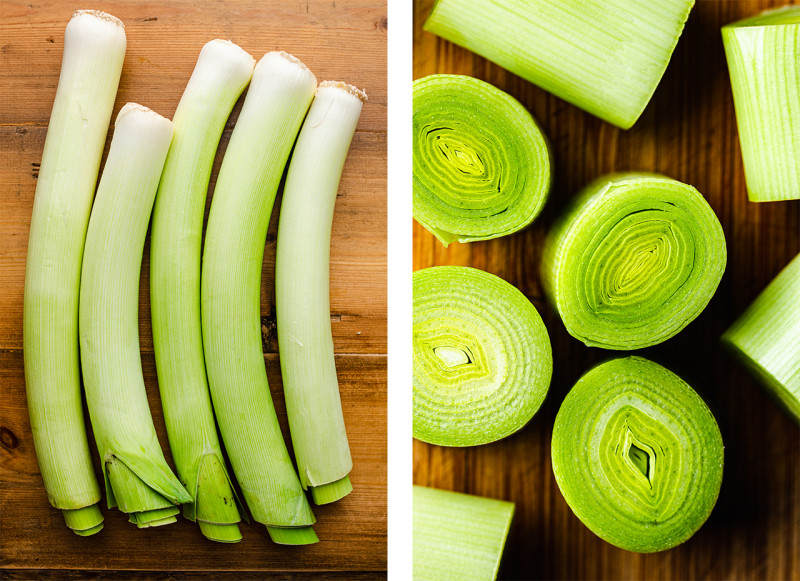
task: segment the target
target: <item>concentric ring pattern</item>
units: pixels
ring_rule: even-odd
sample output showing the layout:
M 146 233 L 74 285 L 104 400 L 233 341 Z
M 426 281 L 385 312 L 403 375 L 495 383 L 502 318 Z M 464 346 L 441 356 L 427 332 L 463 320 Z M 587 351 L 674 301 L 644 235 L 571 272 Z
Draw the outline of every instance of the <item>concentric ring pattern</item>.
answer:
M 715 419 L 699 395 L 686 383 L 667 369 L 646 359 L 636 356 L 608 361 L 587 372 L 567 395 L 556 417 L 552 442 L 552 459 L 554 475 L 564 497 L 573 512 L 589 529 L 608 542 L 627 550 L 646 553 L 660 551 L 676 546 L 691 537 L 707 519 L 717 501 L 723 474 L 723 442 Z
M 531 223 L 541 210 L 549 192 L 552 169 L 550 150 L 546 139 L 533 117 L 518 101 L 490 84 L 468 76 L 452 75 L 431 75 L 415 81 L 413 88 L 413 177 L 414 217 L 446 246 L 453 241 L 465 242 L 495 238 L 515 232 Z
M 470 446 L 493 442 L 514 433 L 526 424 L 540 407 L 547 393 L 552 373 L 552 354 L 547 331 L 537 310 L 520 291 L 497 276 L 469 267 L 443 266 L 424 269 L 415 273 L 413 280 L 413 436 L 419 440 L 443 446 Z
M 592 183 L 579 193 L 571 208 L 561 217 L 548 236 L 544 249 L 541 273 L 545 291 L 571 335 L 589 345 L 608 349 L 631 350 L 658 344 L 675 335 L 699 315 L 711 299 L 722 277 L 726 263 L 726 248 L 723 230 L 715 214 L 701 194 L 691 186 L 659 175 L 633 173 L 609 175 Z

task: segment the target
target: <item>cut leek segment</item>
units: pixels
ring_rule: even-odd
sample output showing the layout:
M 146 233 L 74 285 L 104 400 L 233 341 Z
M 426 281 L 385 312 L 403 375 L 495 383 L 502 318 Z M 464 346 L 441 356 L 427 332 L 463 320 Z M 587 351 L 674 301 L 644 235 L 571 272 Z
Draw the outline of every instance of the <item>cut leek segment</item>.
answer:
M 723 342 L 799 423 L 800 421 L 800 254 L 767 286 L 767 287 L 722 337 Z
M 201 280 L 201 315 L 204 353 L 214 410 L 224 444 L 247 505 L 255 521 L 271 527 L 311 527 L 315 519 L 284 442 L 270 394 L 262 349 L 260 314 L 261 276 L 264 250 L 270 216 L 281 177 L 295 139 L 313 98 L 317 84 L 314 75 L 296 58 L 285 53 L 271 52 L 264 56 L 256 66 L 248 92 L 225 154 L 216 184 L 209 215 L 204 247 Z M 295 532 L 300 541 L 315 542 L 316 535 Z
M 493 581 L 497 574 L 514 511 L 514 503 L 420 486 L 413 486 L 413 581 Z
M 201 526 L 203 532 L 209 531 L 215 541 L 230 542 L 241 538 L 237 524 L 241 519 L 236 496 L 227 473 L 217 434 L 207 382 L 202 339 L 200 303 L 201 242 L 206 196 L 215 153 L 228 116 L 251 77 L 255 61 L 248 53 L 229 41 L 212 40 L 204 46 L 173 118 L 175 132 L 164 168 L 153 212 L 151 240 L 150 289 L 153 343 L 166 428 L 178 475 L 195 501 L 184 505 L 184 517 L 213 524 L 213 528 Z M 222 532 L 226 524 L 233 530 Z
M 551 153 L 547 140 L 531 114 L 514 98 L 489 84 L 467 76 L 451 75 L 432 75 L 413 82 L 413 212 L 416 220 L 447 246 L 454 241 L 466 242 L 496 238 L 518 231 L 532 222 L 540 212 L 548 196 L 552 173 Z
M 698 316 L 711 299 L 725 270 L 727 253 L 723 230 L 715 214 L 701 194 L 689 185 L 655 174 L 628 173 L 605 176 L 589 184 L 576 198 L 548 235 L 543 253 L 541 272 L 545 292 L 571 335 L 589 346 L 620 350 L 638 349 L 660 343 L 674 336 Z
M 282 200 L 277 242 L 275 285 L 277 324 L 281 370 L 292 443 L 303 488 L 310 488 L 316 504 L 333 503 L 353 490 L 348 475 L 353 468 L 342 410 L 335 364 L 330 318 L 329 283 L 329 252 L 334 205 L 344 164 L 366 95 L 357 88 L 338 82 L 323 82 L 319 87 L 295 146 L 288 172 Z
M 640 357 L 629 357 L 609 361 L 597 366 L 585 374 L 567 395 L 556 417 L 552 440 L 552 465 L 557 483 L 567 503 L 578 518 L 593 532 L 611 544 L 630 551 L 648 553 L 669 549 L 689 539 L 707 519 L 717 501 L 723 474 L 723 444 L 720 432 L 712 413 L 697 393 L 680 378 L 662 366 Z
M 123 107 L 117 117 L 114 134 L 89 223 L 82 268 L 79 319 L 81 364 L 88 408 L 103 468 L 109 509 L 117 505 L 139 526 L 153 526 L 179 511 L 174 505 L 193 500 L 167 465 L 157 438 L 146 396 L 139 346 L 139 279 L 144 243 L 155 195 L 173 132 L 172 122 L 144 107 L 130 103 Z
M 695 0 L 536 0 L 513 0 L 476 2 L 472 0 L 438 0 L 424 26 L 429 31 L 479 54 L 563 99 L 623 129 L 629 129 L 640 116 L 654 92 L 667 66 Z
M 519 290 L 497 276 L 473 268 L 452 266 L 443 266 L 420 270 L 413 274 L 413 436 L 421 441 L 444 446 L 472 446 L 496 441 L 518 431 L 533 417 L 545 398 L 552 374 L 552 355 L 548 333 L 537 310 Z
M 42 477 L 49 501 L 56 508 L 62 510 L 68 527 L 83 537 L 102 529 L 103 516 L 99 509 L 100 489 L 92 466 L 84 422 L 80 382 L 78 326 L 79 289 L 84 243 L 99 169 L 126 49 L 126 38 L 122 22 L 103 12 L 81 10 L 74 13 L 65 30 L 63 60 L 37 181 L 28 245 L 25 281 L 23 334 L 26 392 L 32 435 Z
M 755 202 L 800 199 L 800 65 L 797 58 L 797 45 L 800 40 L 800 6 L 786 6 L 781 8 L 765 11 L 757 16 L 739 21 L 722 27 L 722 35 L 731 81 L 749 199 Z

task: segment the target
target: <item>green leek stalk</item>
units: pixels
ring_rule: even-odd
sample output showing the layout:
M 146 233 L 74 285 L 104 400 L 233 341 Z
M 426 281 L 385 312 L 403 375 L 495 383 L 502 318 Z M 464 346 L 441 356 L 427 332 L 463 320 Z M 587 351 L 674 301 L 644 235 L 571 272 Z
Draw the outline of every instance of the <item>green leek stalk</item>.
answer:
M 82 10 L 74 13 L 66 28 L 62 66 L 38 177 L 29 237 L 25 280 L 23 332 L 26 388 L 31 427 L 37 456 L 48 499 L 55 508 L 62 510 L 68 527 L 81 536 L 91 535 L 102 528 L 103 517 L 99 509 L 100 491 L 92 466 L 84 423 L 81 399 L 78 330 L 78 308 L 82 256 L 96 182 L 126 49 L 126 38 L 122 22 L 106 13 Z
M 799 423 L 800 421 L 800 255 L 798 255 L 767 287 L 722 337 L 723 342 Z
M 289 168 L 282 200 L 278 232 L 275 281 L 277 326 L 281 369 L 292 443 L 303 488 L 310 488 L 316 504 L 335 502 L 353 490 L 349 477 L 352 463 L 343 416 L 335 364 L 330 318 L 329 287 L 329 252 L 334 205 L 342 171 L 366 95 L 355 87 L 338 82 L 323 82 L 319 87 L 298 138 Z
M 246 503 L 256 521 L 265 524 L 272 540 L 282 544 L 309 544 L 318 540 L 311 526 L 315 519 L 284 442 L 270 394 L 262 349 L 260 314 L 260 286 L 264 249 L 271 212 L 281 177 L 292 147 L 316 89 L 316 78 L 299 60 L 285 53 L 271 52 L 264 56 L 256 66 L 249 89 L 222 163 L 211 205 L 204 247 L 201 281 L 201 307 L 203 342 L 207 372 L 215 413 L 223 440 Z
M 538 216 L 548 196 L 552 174 L 552 160 L 548 142 L 534 118 L 516 99 L 487 83 L 467 76 L 451 75 L 432 75 L 415 81 L 413 87 L 413 212 L 416 220 L 447 246 L 454 241 L 465 242 L 490 239 L 513 233 L 527 226 Z
M 595 367 L 582 377 L 564 399 L 555 421 L 552 440 L 552 465 L 557 484 L 573 512 L 593 532 L 611 544 L 630 551 L 649 553 L 669 549 L 689 539 L 707 519 L 717 501 L 723 474 L 723 444 L 720 432 L 712 413 L 697 393 L 676 375 L 659 365 L 641 357 L 629 357 L 609 361 Z
M 585 187 L 549 233 L 544 248 L 541 269 L 544 290 L 571 335 L 589 346 L 620 350 L 631 350 L 658 344 L 674 336 L 700 314 L 712 297 L 725 270 L 727 254 L 723 230 L 714 212 L 700 193 L 689 185 L 655 174 L 628 173 L 603 176 Z
M 527 0 L 438 0 L 424 26 L 426 30 L 479 54 L 561 98 L 623 129 L 628 129 L 636 122 L 652 96 L 667 66 L 695 0 L 538 0 L 534 2 Z
M 800 39 L 800 6 L 784 6 L 722 27 L 722 36 L 730 74 L 749 199 L 756 202 L 765 201 L 800 199 L 800 64 L 797 59 L 797 44 Z
M 87 403 L 103 471 L 109 508 L 118 505 L 139 528 L 174 522 L 179 509 L 176 505 L 193 500 L 167 465 L 157 438 L 146 395 L 139 348 L 138 301 L 139 281 L 145 238 L 156 192 L 173 132 L 172 122 L 142 106 L 128 103 L 118 113 L 113 137 L 89 223 L 82 268 L 79 315 L 80 353 Z
M 514 504 L 509 502 L 420 486 L 413 486 L 413 581 L 493 581 L 496 577 L 514 511 Z
M 237 524 L 241 519 L 217 434 L 207 381 L 201 329 L 200 290 L 202 229 L 207 190 L 217 147 L 230 112 L 251 78 L 255 61 L 247 52 L 229 41 L 212 40 L 204 46 L 173 118 L 175 130 L 159 187 L 153 213 L 151 239 L 150 290 L 154 349 L 164 416 L 173 457 L 179 477 L 194 501 L 183 506 L 184 517 L 198 523 L 206 538 L 222 542 L 236 542 L 242 539 Z
M 473 268 L 453 266 L 443 266 L 418 270 L 413 277 L 413 436 L 421 441 L 444 446 L 471 446 L 492 442 L 513 434 L 527 424 L 542 404 L 549 387 L 553 366 L 552 355 L 548 333 L 537 310 L 519 290 L 497 276 Z

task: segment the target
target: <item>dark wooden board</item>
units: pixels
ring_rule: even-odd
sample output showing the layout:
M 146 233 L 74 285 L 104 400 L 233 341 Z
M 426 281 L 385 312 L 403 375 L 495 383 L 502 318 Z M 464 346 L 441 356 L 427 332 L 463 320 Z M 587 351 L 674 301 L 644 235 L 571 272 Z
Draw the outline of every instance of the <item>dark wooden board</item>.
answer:
M 214 38 L 231 39 L 257 58 L 271 50 L 285 50 L 302 59 L 320 80 L 343 80 L 361 87 L 369 94 L 344 170 L 335 211 L 331 255 L 331 317 L 343 405 L 354 462 L 354 492 L 340 502 L 315 509 L 320 544 L 299 549 L 273 545 L 261 524 L 242 525 L 243 541 L 235 546 L 205 541 L 196 525 L 185 520 L 156 530 L 138 531 L 116 510 L 107 510 L 104 531 L 84 540 L 67 530 L 60 513 L 47 503 L 31 439 L 25 396 L 22 345 L 22 308 L 27 240 L 38 169 L 61 64 L 64 28 L 74 10 L 89 7 L 83 3 L 48 1 L 40 2 L 0 2 L 0 302 L 0 579 L 264 578 L 264 571 L 276 572 L 275 579 L 380 579 L 386 577 L 386 350 L 386 44 L 386 0 L 258 2 L 173 1 L 168 3 L 100 2 L 89 6 L 115 15 L 125 22 L 128 46 L 114 114 L 128 101 L 141 102 L 167 117 L 172 116 L 203 44 Z M 275 404 L 288 442 L 275 333 L 272 285 L 279 201 L 274 211 L 265 251 L 261 300 L 265 362 Z M 149 318 L 149 247 L 146 243 L 140 286 L 140 335 L 145 381 L 157 431 L 170 462 L 158 395 Z M 228 122 L 213 169 L 210 192 L 242 103 L 238 103 Z
M 554 356 L 554 376 L 547 400 L 532 422 L 518 434 L 491 445 L 465 449 L 450 449 L 414 442 L 414 483 L 515 501 L 516 511 L 499 576 L 505 579 L 800 579 L 800 434 L 798 427 L 720 347 L 719 336 L 790 259 L 800 252 L 800 201 L 758 204 L 747 201 L 732 98 L 719 27 L 780 2 L 749 0 L 698 0 L 665 75 L 648 108 L 632 130 L 622 131 L 585 113 L 478 56 L 421 30 L 434 0 L 416 0 L 414 16 L 414 78 L 436 73 L 466 74 L 486 80 L 518 98 L 541 123 L 554 148 L 556 173 L 553 191 L 541 217 L 523 232 L 493 241 L 443 246 L 418 224 L 414 225 L 414 269 L 446 264 L 470 265 L 496 274 L 520 288 L 542 314 L 551 337 Z M 704 194 L 719 217 L 725 231 L 729 254 L 727 271 L 713 300 L 699 318 L 673 339 L 641 353 L 683 376 L 706 400 L 718 420 L 726 447 L 725 472 L 720 499 L 705 526 L 683 546 L 659 554 L 639 555 L 618 549 L 597 538 L 571 513 L 555 483 L 550 464 L 550 441 L 554 417 L 564 396 L 579 377 L 594 364 L 616 354 L 586 347 L 568 335 L 557 315 L 545 302 L 538 273 L 542 244 L 549 225 L 581 186 L 605 173 L 625 170 L 654 170 L 694 185 Z

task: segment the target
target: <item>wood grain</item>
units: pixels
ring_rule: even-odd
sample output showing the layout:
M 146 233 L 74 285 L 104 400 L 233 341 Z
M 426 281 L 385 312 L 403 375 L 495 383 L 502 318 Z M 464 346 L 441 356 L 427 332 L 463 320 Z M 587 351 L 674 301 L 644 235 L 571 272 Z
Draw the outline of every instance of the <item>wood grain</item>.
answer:
M 551 336 L 554 355 L 554 375 L 547 401 L 529 425 L 517 435 L 491 445 L 465 449 L 450 449 L 414 442 L 414 483 L 511 500 L 517 507 L 501 570 L 500 578 L 555 579 L 800 579 L 800 433 L 796 424 L 771 401 L 764 391 L 720 349 L 719 336 L 790 259 L 800 252 L 800 201 L 756 205 L 747 201 L 732 98 L 719 28 L 724 24 L 784 2 L 760 0 L 700 0 L 696 4 L 665 75 L 644 115 L 630 131 L 622 131 L 585 113 L 474 54 L 421 30 L 434 0 L 416 0 L 414 7 L 414 77 L 437 73 L 467 74 L 486 80 L 518 98 L 542 124 L 553 146 L 556 172 L 554 187 L 544 212 L 531 227 L 515 235 L 486 242 L 452 245 L 446 249 L 416 222 L 413 231 L 414 269 L 446 264 L 470 265 L 496 274 L 520 288 L 542 314 Z M 594 364 L 615 354 L 586 347 L 568 335 L 555 313 L 545 302 L 538 274 L 541 249 L 549 225 L 581 186 L 604 173 L 625 170 L 653 170 L 694 185 L 703 193 L 721 220 L 728 241 L 728 269 L 713 300 L 703 314 L 675 338 L 641 353 L 675 371 L 697 389 L 716 415 L 726 447 L 726 464 L 721 496 L 707 524 L 683 546 L 660 554 L 640 555 L 617 549 L 590 533 L 570 511 L 555 483 L 551 469 L 549 445 L 555 415 L 564 396 L 579 377 Z
M 363 88 L 369 95 L 344 170 L 335 209 L 331 255 L 331 317 L 344 412 L 353 456 L 353 493 L 335 505 L 314 507 L 320 544 L 291 550 L 271 543 L 262 525 L 242 525 L 243 542 L 226 546 L 204 540 L 195 524 L 184 521 L 158 529 L 138 531 L 116 510 L 107 510 L 104 531 L 85 540 L 67 531 L 60 513 L 48 505 L 33 447 L 26 406 L 22 346 L 22 308 L 27 239 L 38 170 L 61 63 L 64 27 L 73 11 L 86 5 L 52 0 L 34 3 L 15 1 L 0 4 L 0 330 L 0 578 L 91 579 L 264 578 L 264 571 L 273 571 L 277 580 L 386 578 L 386 142 L 386 0 L 248 2 L 244 1 L 100 2 L 90 6 L 118 16 L 126 25 L 128 46 L 113 116 L 128 101 L 143 103 L 165 116 L 172 116 L 203 44 L 214 38 L 231 39 L 258 59 L 269 50 L 285 50 L 302 59 L 320 80 L 343 80 Z M 263 342 L 268 378 L 285 437 L 289 443 L 281 385 L 273 304 L 274 257 L 279 205 L 275 206 L 265 251 L 261 299 Z M 145 249 L 140 286 L 140 332 L 145 381 L 158 434 L 170 462 L 157 386 L 150 327 L 148 242 Z M 241 99 L 227 124 L 215 162 L 209 191 L 211 195 L 224 152 L 241 108 Z

